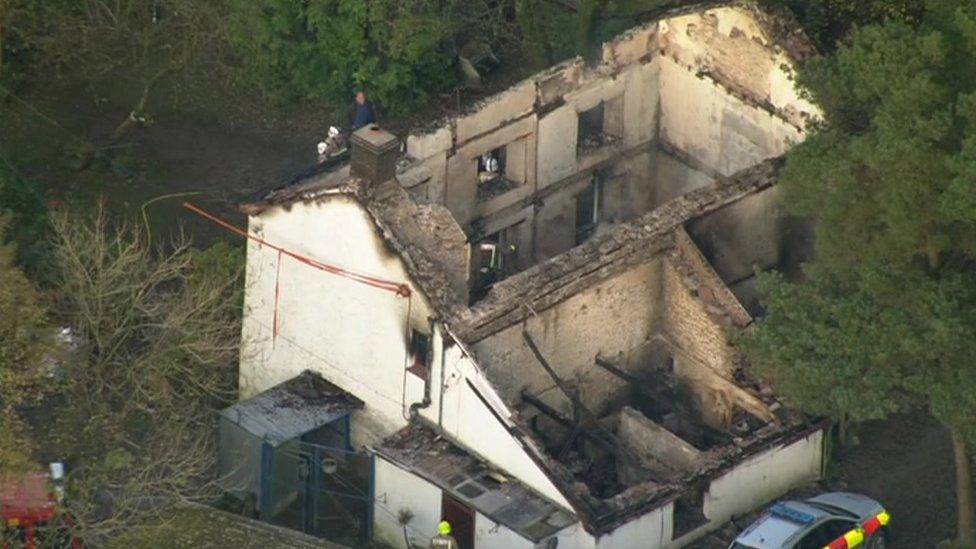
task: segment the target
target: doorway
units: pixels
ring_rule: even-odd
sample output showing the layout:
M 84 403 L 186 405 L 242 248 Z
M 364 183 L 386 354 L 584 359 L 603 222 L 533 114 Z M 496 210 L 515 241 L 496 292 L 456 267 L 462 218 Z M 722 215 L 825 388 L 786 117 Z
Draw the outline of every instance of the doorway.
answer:
M 450 523 L 452 530 L 452 535 L 458 543 L 459 549 L 474 549 L 474 535 L 475 529 L 473 509 L 443 492 L 442 499 L 442 518 Z

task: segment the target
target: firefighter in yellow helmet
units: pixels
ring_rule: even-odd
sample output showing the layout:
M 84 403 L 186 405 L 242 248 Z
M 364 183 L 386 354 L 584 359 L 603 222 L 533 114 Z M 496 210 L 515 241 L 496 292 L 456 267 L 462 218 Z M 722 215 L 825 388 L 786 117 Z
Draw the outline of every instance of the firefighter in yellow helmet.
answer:
M 454 537 L 451 536 L 451 526 L 449 522 L 443 519 L 438 525 L 438 535 L 433 537 L 430 544 L 430 549 L 459 549 L 458 544 Z

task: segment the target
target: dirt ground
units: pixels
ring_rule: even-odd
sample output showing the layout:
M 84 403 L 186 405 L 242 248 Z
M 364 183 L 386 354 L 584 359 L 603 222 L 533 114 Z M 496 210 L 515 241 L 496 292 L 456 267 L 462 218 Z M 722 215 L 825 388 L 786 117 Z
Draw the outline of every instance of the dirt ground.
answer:
M 954 535 L 956 521 L 953 453 L 948 432 L 932 419 L 914 416 L 901 416 L 885 421 L 866 424 L 861 430 L 860 445 L 838 459 L 834 471 L 829 471 L 847 483 L 849 489 L 874 497 L 884 505 L 892 516 L 892 548 L 927 548 Z
M 930 549 L 954 534 L 955 516 L 954 468 L 949 435 L 941 426 L 929 418 L 916 416 L 899 416 L 888 420 L 867 423 L 858 429 L 859 444 L 845 451 L 835 453 L 834 460 L 828 467 L 828 478 L 816 486 L 801 488 L 783 499 L 801 499 L 825 490 L 846 490 L 865 494 L 878 500 L 892 516 L 890 546 L 894 549 Z M 693 545 L 693 549 L 724 549 L 740 531 L 754 520 L 754 514 L 736 520 L 711 536 Z

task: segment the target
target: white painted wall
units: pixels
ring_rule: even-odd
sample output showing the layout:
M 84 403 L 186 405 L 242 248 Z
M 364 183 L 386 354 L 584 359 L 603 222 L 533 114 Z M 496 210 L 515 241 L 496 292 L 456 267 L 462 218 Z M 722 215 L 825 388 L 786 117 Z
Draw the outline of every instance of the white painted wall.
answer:
M 621 526 L 609 534 L 602 536 L 596 540 L 596 549 L 638 548 L 652 548 L 665 547 L 671 540 L 673 529 L 673 505 L 669 503 Z
M 385 542 L 398 549 L 406 547 L 401 526 L 398 521 L 398 513 L 405 508 L 413 514 L 412 520 L 408 523 L 407 534 L 415 547 L 426 547 L 432 536 L 436 534 L 441 517 L 442 492 L 440 488 L 416 475 L 378 456 L 375 460 L 374 538 Z
M 558 540 L 558 549 L 628 549 L 632 548 L 651 549 L 666 547 L 671 539 L 673 528 L 672 517 L 674 512 L 670 503 L 622 525 L 615 530 L 599 537 L 595 537 L 584 529 L 579 523 L 570 526 L 559 532 L 555 536 Z M 544 547 L 544 540 L 539 546 Z
M 819 477 L 821 472 L 823 440 L 823 431 L 819 430 L 785 447 L 773 448 L 746 461 L 724 475 L 712 481 L 704 501 L 704 515 L 712 521 L 725 522 L 733 516 L 755 508 L 775 498 L 795 486 Z
M 423 384 L 404 369 L 407 362 L 407 312 L 409 307 L 411 326 L 427 331 L 429 310 L 421 293 L 414 287 L 411 301 L 381 290 L 326 273 L 285 257 L 281 266 L 277 339 L 272 338 L 277 252 L 253 242 L 248 247 L 247 288 L 243 331 L 244 339 L 240 371 L 241 395 L 243 399 L 311 368 L 365 402 L 365 409 L 353 414 L 353 445 L 369 444 L 406 426 L 410 404 L 423 399 Z M 441 425 L 449 436 L 566 509 L 570 505 L 516 440 L 467 385 L 469 379 L 503 419 L 512 415 L 470 358 L 458 344 L 444 351 L 442 334 L 436 329 L 433 342 L 431 405 L 419 412 L 430 422 Z M 277 207 L 250 221 L 251 229 L 268 241 L 324 262 L 333 263 L 358 272 L 410 283 L 400 258 L 389 253 L 375 231 L 375 225 L 355 199 L 337 194 L 312 203 L 292 205 L 288 213 Z M 444 406 L 440 402 L 441 366 L 444 365 Z
M 402 527 L 397 520 L 401 510 L 408 510 L 414 515 L 407 528 L 407 534 L 413 547 L 426 547 L 434 533 L 441 518 L 442 489 L 421 477 L 377 455 L 375 462 L 376 496 L 374 511 L 374 537 L 398 549 L 406 548 Z M 532 549 L 534 543 L 506 527 L 477 512 L 475 516 L 475 545 L 477 549 Z
M 768 158 L 785 153 L 792 144 L 802 140 L 802 133 L 783 119 L 763 109 L 744 103 L 707 78 L 699 78 L 670 59 L 660 57 L 661 134 L 662 138 L 713 170 L 727 176 Z
M 462 346 L 454 344 L 435 356 L 431 378 L 435 380 L 431 406 L 418 411 L 426 419 L 441 428 L 447 435 L 464 447 L 472 451 L 549 499 L 567 509 L 571 509 L 570 504 L 543 471 L 529 455 L 527 449 L 508 430 L 512 414 Z M 502 424 L 468 385 L 469 380 L 506 424 Z M 435 347 L 441 348 L 441 335 L 439 331 L 435 337 Z M 443 391 L 436 389 L 443 378 Z
M 489 518 L 480 513 L 476 513 L 475 520 L 475 545 L 476 549 L 532 549 L 535 545 L 532 541 L 519 535 L 505 526 L 495 522 Z
M 246 398 L 290 378 L 309 368 L 366 402 L 366 409 L 353 415 L 355 445 L 359 445 L 387 435 L 405 425 L 409 402 L 403 400 L 409 326 L 428 331 L 428 308 L 422 295 L 411 285 L 413 297 L 409 299 L 313 268 L 288 257 L 282 257 L 279 276 L 278 337 L 272 337 L 278 252 L 257 243 L 249 241 L 240 379 L 241 398 Z M 350 196 L 332 195 L 310 203 L 295 203 L 286 211 L 278 206 L 250 219 L 250 230 L 269 242 L 326 263 L 335 264 L 354 271 L 397 281 L 410 282 L 400 259 L 387 250 L 365 210 Z

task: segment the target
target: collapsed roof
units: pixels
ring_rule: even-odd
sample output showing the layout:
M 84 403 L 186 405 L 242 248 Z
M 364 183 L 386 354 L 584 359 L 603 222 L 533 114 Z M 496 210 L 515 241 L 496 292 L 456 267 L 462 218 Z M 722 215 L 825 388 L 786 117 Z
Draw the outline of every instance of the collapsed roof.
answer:
M 707 219 L 772 189 L 784 162 L 775 157 L 672 199 L 645 214 L 613 226 L 569 250 L 494 284 L 485 297 L 470 305 L 467 280 L 470 240 L 446 206 L 419 202 L 406 190 L 426 169 L 404 157 L 394 179 L 376 184 L 351 175 L 349 166 L 343 163 L 247 200 L 240 208 L 250 216 L 299 202 L 327 201 L 336 194 L 354 197 L 370 215 L 387 243 L 402 259 L 407 271 L 451 336 L 469 349 L 511 408 L 519 412 L 518 427 L 512 431 L 574 507 L 589 530 L 603 533 L 649 510 L 683 498 L 739 462 L 775 446 L 796 440 L 819 428 L 777 401 L 768 387 L 737 363 L 732 371 L 716 373 L 704 368 L 700 375 L 735 396 L 734 414 L 723 428 L 707 425 L 696 416 L 674 369 L 651 367 L 629 371 L 611 357 L 598 357 L 589 366 L 611 380 L 619 397 L 599 410 L 588 409 L 586 394 L 575 395 L 552 370 L 524 327 L 521 332 L 536 357 L 524 364 L 525 371 L 544 367 L 560 391 L 550 390 L 550 396 L 506 386 L 522 374 L 502 369 L 478 347 L 500 333 L 525 324 L 529 318 L 640 265 L 664 261 L 717 326 L 747 327 L 757 309 L 748 295 L 740 265 L 716 270 L 711 263 L 718 245 L 701 246 L 716 225 Z M 513 497 L 539 512 L 517 517 L 477 499 L 499 492 L 523 489 L 516 483 L 484 491 L 485 483 L 468 482 L 491 472 L 473 456 L 423 426 L 411 426 L 377 448 L 377 452 L 449 491 L 531 539 L 539 539 L 562 522 L 540 497 L 525 489 Z M 777 17 L 762 13 L 750 2 L 708 2 L 704 6 L 746 6 L 777 44 L 798 60 L 812 54 L 801 34 Z M 559 94 L 544 87 L 559 84 L 573 60 L 533 77 L 534 94 Z M 764 100 L 715 68 L 707 75 L 736 95 L 758 104 Z M 655 333 L 648 341 L 661 347 L 663 355 L 679 353 L 679 346 L 665 333 Z M 776 112 L 794 124 L 800 124 L 798 112 Z M 462 490 L 469 483 L 483 493 L 471 497 Z M 697 4 L 663 16 L 704 9 Z M 729 286 L 741 283 L 742 292 L 733 293 Z

